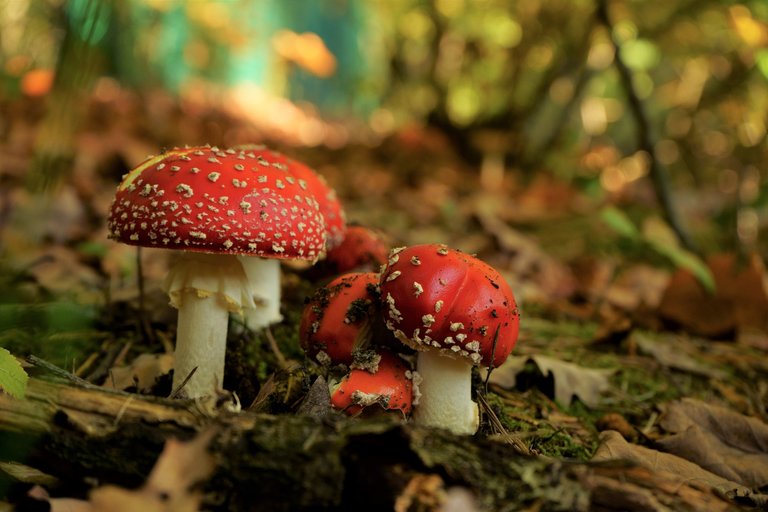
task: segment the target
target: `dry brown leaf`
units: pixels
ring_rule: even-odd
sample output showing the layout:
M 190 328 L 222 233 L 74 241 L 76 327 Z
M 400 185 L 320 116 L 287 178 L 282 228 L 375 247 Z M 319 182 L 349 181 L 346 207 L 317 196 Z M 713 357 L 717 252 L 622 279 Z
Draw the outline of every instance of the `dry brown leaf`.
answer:
M 654 310 L 659 304 L 670 277 L 668 272 L 643 264 L 633 266 L 622 272 L 610 285 L 605 293 L 605 299 L 611 304 L 627 311 L 632 311 L 641 306 Z
M 616 431 L 608 430 L 600 434 L 600 445 L 591 460 L 595 461 L 626 460 L 655 472 L 662 472 L 676 476 L 686 483 L 710 487 L 725 495 L 731 495 L 734 491 L 741 496 L 752 494 L 750 490 L 739 484 L 714 474 L 687 460 L 672 454 L 661 452 L 641 446 L 629 443 Z
M 727 373 L 698 361 L 688 352 L 694 351 L 688 348 L 685 339 L 677 336 L 666 336 L 660 339 L 656 339 L 639 331 L 633 331 L 629 341 L 638 348 L 640 352 L 652 357 L 663 366 L 693 374 L 723 380 L 727 378 Z
M 93 490 L 88 501 L 76 500 L 65 498 L 48 499 L 47 493 L 39 498 L 49 502 L 52 511 L 61 512 L 199 512 L 203 493 L 194 487 L 209 478 L 215 467 L 213 458 L 206 449 L 214 434 L 213 429 L 198 434 L 192 441 L 184 442 L 169 438 L 144 486 L 136 490 L 130 490 L 110 485 L 105 485 Z
M 714 277 L 716 285 L 716 293 L 712 295 L 708 294 L 692 274 L 683 270 L 677 272 L 672 276 L 659 306 L 659 316 L 673 322 L 695 334 L 713 337 L 729 335 L 736 331 L 748 328 L 768 332 L 768 293 L 764 284 L 765 270 L 763 263 L 757 255 L 753 255 L 745 265 L 741 266 L 736 256 L 732 254 L 719 254 L 708 259 L 708 265 Z
M 615 370 L 595 369 L 587 368 L 568 362 L 541 355 L 535 355 L 526 357 L 509 357 L 506 362 L 492 371 L 489 381 L 504 388 L 510 389 L 515 387 L 517 375 L 521 372 L 528 361 L 534 362 L 545 376 L 551 373 L 554 379 L 555 393 L 554 399 L 564 405 L 570 405 L 575 395 L 585 404 L 590 407 L 594 407 L 598 405 L 601 394 L 610 388 L 609 377 Z
M 158 378 L 170 372 L 173 367 L 174 362 L 174 358 L 173 354 L 141 354 L 133 360 L 130 365 L 110 369 L 110 375 L 104 385 L 105 387 L 114 389 L 125 390 L 135 386 L 138 393 L 149 391 L 155 385 Z
M 435 474 L 419 474 L 414 475 L 408 482 L 401 494 L 396 497 L 394 508 L 395 512 L 406 512 L 410 510 L 435 510 L 445 501 L 446 497 L 444 482 L 440 476 Z
M 757 488 L 768 485 L 768 425 L 757 419 L 740 414 L 729 409 L 686 398 L 666 405 L 659 423 L 663 429 L 674 434 L 659 441 L 664 450 L 694 462 L 704 468 L 731 481 L 739 482 L 746 486 Z

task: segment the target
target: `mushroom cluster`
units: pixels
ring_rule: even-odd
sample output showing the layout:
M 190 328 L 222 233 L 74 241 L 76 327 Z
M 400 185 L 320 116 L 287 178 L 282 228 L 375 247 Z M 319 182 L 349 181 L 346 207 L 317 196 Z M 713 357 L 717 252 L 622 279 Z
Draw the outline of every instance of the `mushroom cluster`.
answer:
M 344 366 L 348 371 L 339 382 L 330 382 L 331 402 L 334 407 L 351 415 L 358 415 L 366 408 L 376 405 L 387 411 L 399 411 L 406 416 L 410 412 L 413 393 L 413 376 L 409 364 L 393 352 L 400 347 L 384 326 L 380 313 L 380 299 L 378 289 L 379 274 L 373 273 L 347 273 L 322 286 L 307 300 L 300 325 L 299 340 L 308 356 L 324 366 Z
M 458 434 L 473 434 L 479 427 L 479 411 L 472 397 L 472 367 L 479 365 L 497 367 L 508 357 L 518 337 L 519 315 L 512 291 L 497 271 L 479 259 L 441 244 L 426 244 L 392 250 L 380 273 L 348 273 L 320 288 L 307 303 L 300 328 L 300 339 L 307 354 L 320 363 L 345 364 L 354 370 L 344 382 L 345 402 L 333 401 L 349 406 L 349 397 L 356 393 L 358 407 L 363 396 L 366 405 L 381 403 L 367 387 L 372 378 L 363 379 L 359 371 L 379 372 L 380 346 L 395 352 L 407 348 L 417 351 L 416 371 L 406 368 L 416 424 L 443 428 Z M 391 336 L 379 336 L 380 343 L 371 342 L 382 321 Z
M 299 328 L 299 340 L 308 357 L 325 367 L 343 367 L 346 373 L 330 385 L 331 406 L 353 416 L 374 410 L 395 411 L 405 417 L 413 410 L 415 424 L 443 428 L 458 434 L 473 434 L 479 428 L 479 411 L 472 397 L 472 370 L 474 366 L 498 367 L 508 357 L 518 338 L 519 314 L 513 293 L 503 277 L 484 261 L 442 244 L 425 244 L 395 249 L 386 254 L 383 240 L 365 227 L 347 226 L 344 213 L 334 191 L 309 167 L 263 147 L 250 145 L 224 150 L 210 146 L 175 149 L 150 158 L 125 175 L 118 188 L 108 219 L 110 237 L 126 244 L 176 250 L 179 254 L 170 267 L 164 286 L 178 312 L 174 388 L 183 390 L 178 396 L 196 397 L 214 394 L 222 388 L 229 313 L 243 314 L 249 327 L 257 329 L 280 320 L 280 260 L 297 259 L 314 263 L 328 251 L 336 271 L 347 271 L 308 297 Z M 350 270 L 369 269 L 372 264 L 382 264 L 379 272 Z M 416 369 L 411 368 L 415 350 Z
M 184 384 L 181 396 L 193 397 L 213 394 L 222 387 L 227 329 L 229 312 L 248 313 L 257 328 L 280 320 L 280 259 L 315 261 L 325 252 L 326 226 L 317 198 L 311 192 L 307 181 L 292 172 L 294 162 L 263 147 L 224 150 L 206 146 L 175 149 L 148 159 L 125 175 L 117 190 L 108 218 L 109 235 L 112 239 L 132 245 L 177 250 L 180 256 L 171 265 L 165 284 L 172 305 L 179 309 L 174 377 L 174 389 Z

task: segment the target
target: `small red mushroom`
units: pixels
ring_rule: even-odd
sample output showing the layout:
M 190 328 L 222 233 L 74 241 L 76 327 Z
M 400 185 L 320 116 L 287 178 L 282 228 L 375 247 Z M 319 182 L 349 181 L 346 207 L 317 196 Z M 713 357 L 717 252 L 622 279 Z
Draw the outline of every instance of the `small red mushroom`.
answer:
M 473 434 L 479 426 L 479 416 L 476 404 L 471 399 L 471 369 L 473 365 L 498 366 L 508 357 L 518 338 L 519 314 L 511 288 L 496 270 L 477 258 L 440 244 L 426 244 L 392 250 L 380 278 L 380 287 L 386 325 L 400 341 L 418 351 L 417 370 L 421 378 L 419 403 L 415 405 L 414 420 L 420 424 L 445 428 L 457 433 Z
M 368 346 L 372 336 L 373 325 L 381 321 L 377 310 L 379 301 L 378 290 L 378 274 L 370 273 L 348 273 L 337 278 L 327 285 L 318 289 L 308 301 L 303 312 L 299 330 L 299 340 L 306 353 L 312 358 L 324 363 L 352 365 L 355 352 L 359 352 Z
M 349 225 L 347 229 L 341 244 L 334 248 L 329 250 L 321 266 L 330 268 L 336 273 L 341 273 L 353 271 L 378 271 L 381 265 L 386 264 L 389 247 L 382 235 L 371 229 L 360 225 Z
M 366 408 L 374 405 L 378 405 L 387 411 L 399 411 L 404 415 L 408 415 L 411 410 L 413 398 L 413 388 L 412 373 L 406 363 L 399 357 L 386 350 L 380 352 L 380 359 L 377 367 L 370 369 L 353 369 L 331 391 L 331 403 L 333 407 L 352 416 L 358 415 Z
M 279 259 L 316 260 L 324 252 L 325 230 L 317 202 L 304 184 L 290 172 L 290 165 L 267 150 L 224 150 L 207 146 L 173 150 L 149 159 L 126 174 L 118 187 L 108 218 L 110 238 L 132 245 L 178 250 L 181 256 L 170 267 L 165 286 L 170 296 L 171 304 L 179 309 L 174 381 L 174 389 L 196 368 L 196 372 L 184 386 L 183 395 L 193 397 L 211 394 L 222 387 L 228 313 L 254 310 L 262 326 L 279 319 Z

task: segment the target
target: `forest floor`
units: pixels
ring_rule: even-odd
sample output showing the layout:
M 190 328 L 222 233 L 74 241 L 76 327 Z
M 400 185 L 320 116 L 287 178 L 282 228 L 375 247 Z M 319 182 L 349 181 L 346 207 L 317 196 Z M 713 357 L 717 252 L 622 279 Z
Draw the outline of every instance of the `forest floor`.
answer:
M 398 476 L 393 473 L 377 508 L 403 510 L 639 510 L 765 508 L 768 480 L 768 280 L 760 257 L 713 251 L 702 261 L 680 249 L 648 201 L 650 189 L 640 181 L 620 195 L 607 196 L 584 184 L 543 171 L 527 174 L 509 168 L 504 175 L 481 175 L 481 161 L 465 162 L 439 133 L 414 127 L 374 144 L 355 142 L 335 148 L 294 148 L 278 141 L 276 147 L 314 167 L 338 191 L 350 221 L 380 230 L 392 247 L 437 241 L 473 254 L 495 267 L 511 284 L 522 312 L 520 338 L 509 361 L 489 374 L 477 372 L 474 386 L 483 412 L 480 430 L 472 439 L 426 434 L 390 418 L 336 418 L 324 436 L 344 435 L 341 471 L 353 467 L 357 449 L 380 447 L 395 437 L 394 459 L 381 467 L 409 469 Z M 263 509 L 258 504 L 242 505 L 242 496 L 260 500 L 258 492 L 242 492 L 238 507 L 231 487 L 253 481 L 234 462 L 221 459 L 234 445 L 218 434 L 211 471 L 190 475 L 188 457 L 203 458 L 204 447 L 168 443 L 151 476 L 148 472 L 167 438 L 205 432 L 205 422 L 184 423 L 189 411 L 155 399 L 169 394 L 176 316 L 160 286 L 168 265 L 164 250 L 138 250 L 106 240 L 105 218 L 121 173 L 163 147 L 210 142 L 224 146 L 252 142 L 258 136 L 222 113 L 177 111 L 156 97 L 153 112 L 119 96 L 103 103 L 93 100 L 68 171 L 54 193 L 34 194 L 25 187 L 41 112 L 35 102 L 3 106 L 9 114 L 0 151 L 0 243 L 0 344 L 20 359 L 31 377 L 25 400 L 0 395 L 0 427 L 9 442 L 0 441 L 0 487 L 7 507 L 37 499 L 76 498 L 84 510 L 111 510 L 117 495 L 134 499 L 163 473 L 186 475 L 171 485 L 190 500 L 156 510 L 196 510 L 201 498 L 204 508 Z M 288 435 L 305 435 L 294 418 L 320 370 L 298 347 L 298 324 L 305 298 L 332 276 L 315 276 L 288 264 L 284 268 L 283 322 L 257 334 L 231 322 L 225 388 L 236 393 L 246 415 L 269 415 Z M 103 422 L 137 427 L 149 441 L 134 468 L 129 460 L 115 467 L 84 448 L 104 449 Z M 325 494 L 288 495 L 279 507 L 271 496 L 271 509 L 344 508 L 360 502 L 351 485 L 368 485 L 347 473 L 339 487 Z M 701 191 L 684 190 L 678 198 L 704 239 L 718 229 L 696 203 Z M 219 419 L 215 404 L 204 416 L 231 434 L 255 428 L 245 419 Z M 293 464 L 322 465 L 314 455 L 271 447 L 273 455 Z M 107 484 L 138 485 L 148 476 L 148 484 L 131 494 L 95 493 Z M 115 412 L 99 411 L 113 394 L 99 395 L 101 389 L 119 390 L 122 405 Z M 185 488 L 197 476 L 205 480 L 216 466 L 219 475 L 199 493 Z M 111 436 L 112 456 L 131 458 L 131 451 Z M 286 478 L 277 467 L 271 474 L 261 465 L 261 481 Z M 460 466 L 461 457 L 479 457 L 476 467 Z M 478 483 L 478 475 L 495 472 L 495 483 Z M 250 442 L 263 447 L 261 436 L 257 427 Z M 54 413 L 64 410 L 71 420 L 64 425 Z M 314 478 L 331 479 L 331 465 Z M 127 440 L 139 434 L 128 429 L 119 431 Z M 615 459 L 631 461 L 627 467 L 605 462 Z M 62 455 L 65 445 L 83 451 Z M 64 434 L 79 429 L 79 442 Z

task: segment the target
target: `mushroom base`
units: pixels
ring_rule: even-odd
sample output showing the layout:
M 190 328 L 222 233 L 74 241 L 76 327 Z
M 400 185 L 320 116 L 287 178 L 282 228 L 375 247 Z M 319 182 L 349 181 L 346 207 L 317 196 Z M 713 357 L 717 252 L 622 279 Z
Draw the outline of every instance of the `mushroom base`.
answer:
M 422 379 L 419 388 L 421 394 L 418 404 L 414 408 L 414 422 L 419 425 L 443 428 L 451 431 L 456 434 L 469 435 L 474 434 L 479 426 L 479 414 L 477 404 L 471 400 L 471 375 L 472 365 L 459 358 L 447 357 L 435 351 L 419 351 L 417 362 L 417 370 Z

